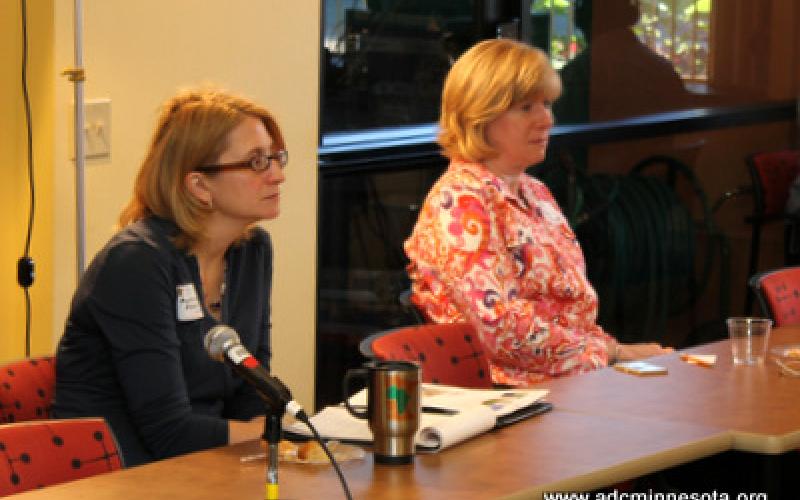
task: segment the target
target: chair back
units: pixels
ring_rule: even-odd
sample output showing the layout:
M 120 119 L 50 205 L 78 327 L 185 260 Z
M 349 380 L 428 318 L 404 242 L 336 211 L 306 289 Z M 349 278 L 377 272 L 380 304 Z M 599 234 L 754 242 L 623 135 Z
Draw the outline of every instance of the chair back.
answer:
M 46 419 L 51 416 L 51 407 L 55 384 L 55 373 L 54 358 L 50 356 L 31 358 L 9 363 L 0 367 L 0 423 L 11 423 L 31 420 Z
M 424 324 L 426 322 L 422 314 L 413 302 L 411 298 L 412 294 L 412 290 L 410 288 L 402 291 L 398 297 L 398 301 L 403 309 L 412 317 L 417 324 Z
M 750 156 L 748 162 L 753 183 L 755 211 L 755 216 L 768 217 L 783 216 L 788 198 L 790 185 L 797 175 L 800 162 L 800 151 L 792 150 L 777 151 L 757 153 Z
M 470 388 L 492 388 L 492 383 L 488 359 L 473 327 L 467 323 L 427 324 L 403 327 L 375 334 L 363 340 L 360 345 L 360 350 L 365 356 L 382 360 L 398 360 L 415 361 L 420 364 L 423 382 L 430 382 Z
M 0 497 L 119 469 L 122 465 L 119 451 L 112 433 L 103 418 L 86 418 L 82 419 L 34 421 L 0 425 L 0 452 L 5 460 L 0 460 Z
M 787 216 L 785 209 L 789 197 L 790 187 L 800 168 L 800 150 L 782 150 L 756 153 L 749 156 L 747 160 L 752 181 L 753 203 L 753 215 L 745 219 L 752 227 L 748 270 L 748 276 L 755 277 L 759 267 L 761 230 L 763 225 L 776 222 L 784 222 Z M 745 314 L 751 314 L 753 298 L 752 287 L 746 287 Z
M 800 266 L 784 268 L 758 274 L 751 278 L 750 285 L 759 301 L 762 309 L 773 321 L 775 326 L 795 325 L 800 324 Z

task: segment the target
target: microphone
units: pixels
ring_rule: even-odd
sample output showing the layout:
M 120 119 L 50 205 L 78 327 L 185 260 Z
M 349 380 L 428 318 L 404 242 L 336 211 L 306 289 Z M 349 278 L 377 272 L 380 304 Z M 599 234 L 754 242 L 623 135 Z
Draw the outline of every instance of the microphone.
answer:
M 247 382 L 255 388 L 261 398 L 274 409 L 281 410 L 287 410 L 293 415 L 301 420 L 307 417 L 300 404 L 293 400 L 290 392 L 286 385 L 277 378 L 270 375 L 254 356 L 242 345 L 239 337 L 235 330 L 229 326 L 220 324 L 208 331 L 204 339 L 205 348 L 211 358 L 228 365 Z
M 274 409 L 287 410 L 294 416 L 309 427 L 315 439 L 323 449 L 331 462 L 343 487 L 347 500 L 353 500 L 349 488 L 342 472 L 333 455 L 301 406 L 293 400 L 290 391 L 278 378 L 271 376 L 252 354 L 242 345 L 239 337 L 235 330 L 229 326 L 220 324 L 208 331 L 204 339 L 205 348 L 211 358 L 227 364 L 255 388 L 262 399 Z M 269 440 L 271 453 L 269 457 L 277 457 L 277 445 L 280 438 L 280 423 L 276 414 L 268 416 L 268 423 L 277 422 L 269 428 L 278 434 Z M 268 479 L 276 482 L 268 484 L 268 495 L 270 486 L 277 488 L 277 476 L 270 476 L 269 474 L 277 474 L 277 464 L 269 463 Z M 274 490 L 275 498 L 278 490 Z

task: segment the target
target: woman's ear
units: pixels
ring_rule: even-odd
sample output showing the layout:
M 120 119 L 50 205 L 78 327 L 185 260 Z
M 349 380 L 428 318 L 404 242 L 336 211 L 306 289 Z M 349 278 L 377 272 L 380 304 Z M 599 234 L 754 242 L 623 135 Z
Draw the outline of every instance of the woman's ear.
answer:
M 184 179 L 185 186 L 189 193 L 202 204 L 210 208 L 212 205 L 212 194 L 208 184 L 207 179 L 201 172 L 189 172 Z

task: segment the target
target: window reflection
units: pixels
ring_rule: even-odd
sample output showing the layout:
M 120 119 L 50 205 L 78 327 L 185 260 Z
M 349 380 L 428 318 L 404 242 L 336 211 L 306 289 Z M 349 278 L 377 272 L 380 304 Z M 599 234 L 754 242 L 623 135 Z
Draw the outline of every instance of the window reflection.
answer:
M 604 121 L 698 106 L 701 102 L 696 93 L 707 74 L 706 63 L 710 3 L 691 0 L 654 1 L 609 0 L 602 2 L 587 1 L 571 2 L 567 12 L 576 29 L 567 37 L 556 30 L 551 38 L 551 48 L 563 48 L 568 42 L 570 47 L 584 46 L 577 54 L 564 64 L 565 55 L 573 55 L 574 49 L 551 54 L 555 65 L 562 65 L 560 70 L 564 86 L 564 93 L 554 109 L 559 123 L 577 123 Z M 565 16 L 551 8 L 554 16 Z
M 452 61 L 476 40 L 472 2 L 367 0 L 346 2 L 330 0 L 325 2 L 326 17 L 323 46 L 324 64 L 322 130 L 326 132 L 434 122 L 437 117 L 441 83 Z
M 559 124 L 582 123 L 698 106 L 695 96 L 708 94 L 712 0 L 537 0 L 529 1 L 449 0 L 325 0 L 324 5 L 322 134 L 436 122 L 442 81 L 452 62 L 472 44 L 487 37 L 506 36 L 522 39 L 549 52 L 553 66 L 562 72 L 566 95 L 555 111 Z M 617 103 L 624 95 L 626 102 Z
M 575 0 L 534 0 L 531 7 L 531 14 L 533 22 L 533 34 L 535 45 L 539 46 L 549 52 L 553 67 L 558 70 L 562 68 L 580 52 L 586 47 L 586 39 L 583 31 L 575 22 L 575 12 L 576 6 L 579 2 Z
M 672 63 L 680 76 L 685 80 L 691 82 L 705 82 L 708 78 L 709 34 L 711 27 L 712 0 L 674 0 L 668 1 L 640 0 L 641 17 L 634 28 L 637 37 L 652 50 Z

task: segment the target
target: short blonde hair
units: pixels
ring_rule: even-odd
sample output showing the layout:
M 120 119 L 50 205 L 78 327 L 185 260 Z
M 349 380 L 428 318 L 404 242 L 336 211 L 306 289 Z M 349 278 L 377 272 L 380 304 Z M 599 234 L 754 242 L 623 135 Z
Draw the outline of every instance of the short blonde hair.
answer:
M 520 42 L 504 39 L 492 39 L 478 43 L 461 55 L 451 68 L 446 78 L 442 94 L 438 142 L 442 146 L 444 154 L 450 158 L 476 162 L 496 157 L 497 152 L 486 140 L 486 126 L 516 103 L 535 95 L 543 94 L 547 100 L 554 100 L 561 94 L 561 84 L 559 76 L 551 66 L 546 55 L 541 50 Z
M 272 146 L 274 151 L 285 149 L 285 141 L 277 123 L 266 109 L 245 98 L 231 94 L 219 89 L 195 89 L 183 91 L 164 104 L 147 154 L 136 177 L 132 198 L 120 214 L 119 225 L 123 227 L 147 216 L 152 215 L 173 221 L 179 228 L 182 234 L 175 240 L 181 246 L 188 246 L 202 236 L 204 220 L 209 210 L 187 190 L 184 180 L 187 174 L 202 165 L 215 163 L 227 147 L 229 133 L 247 117 L 255 117 L 262 121 L 273 142 Z

